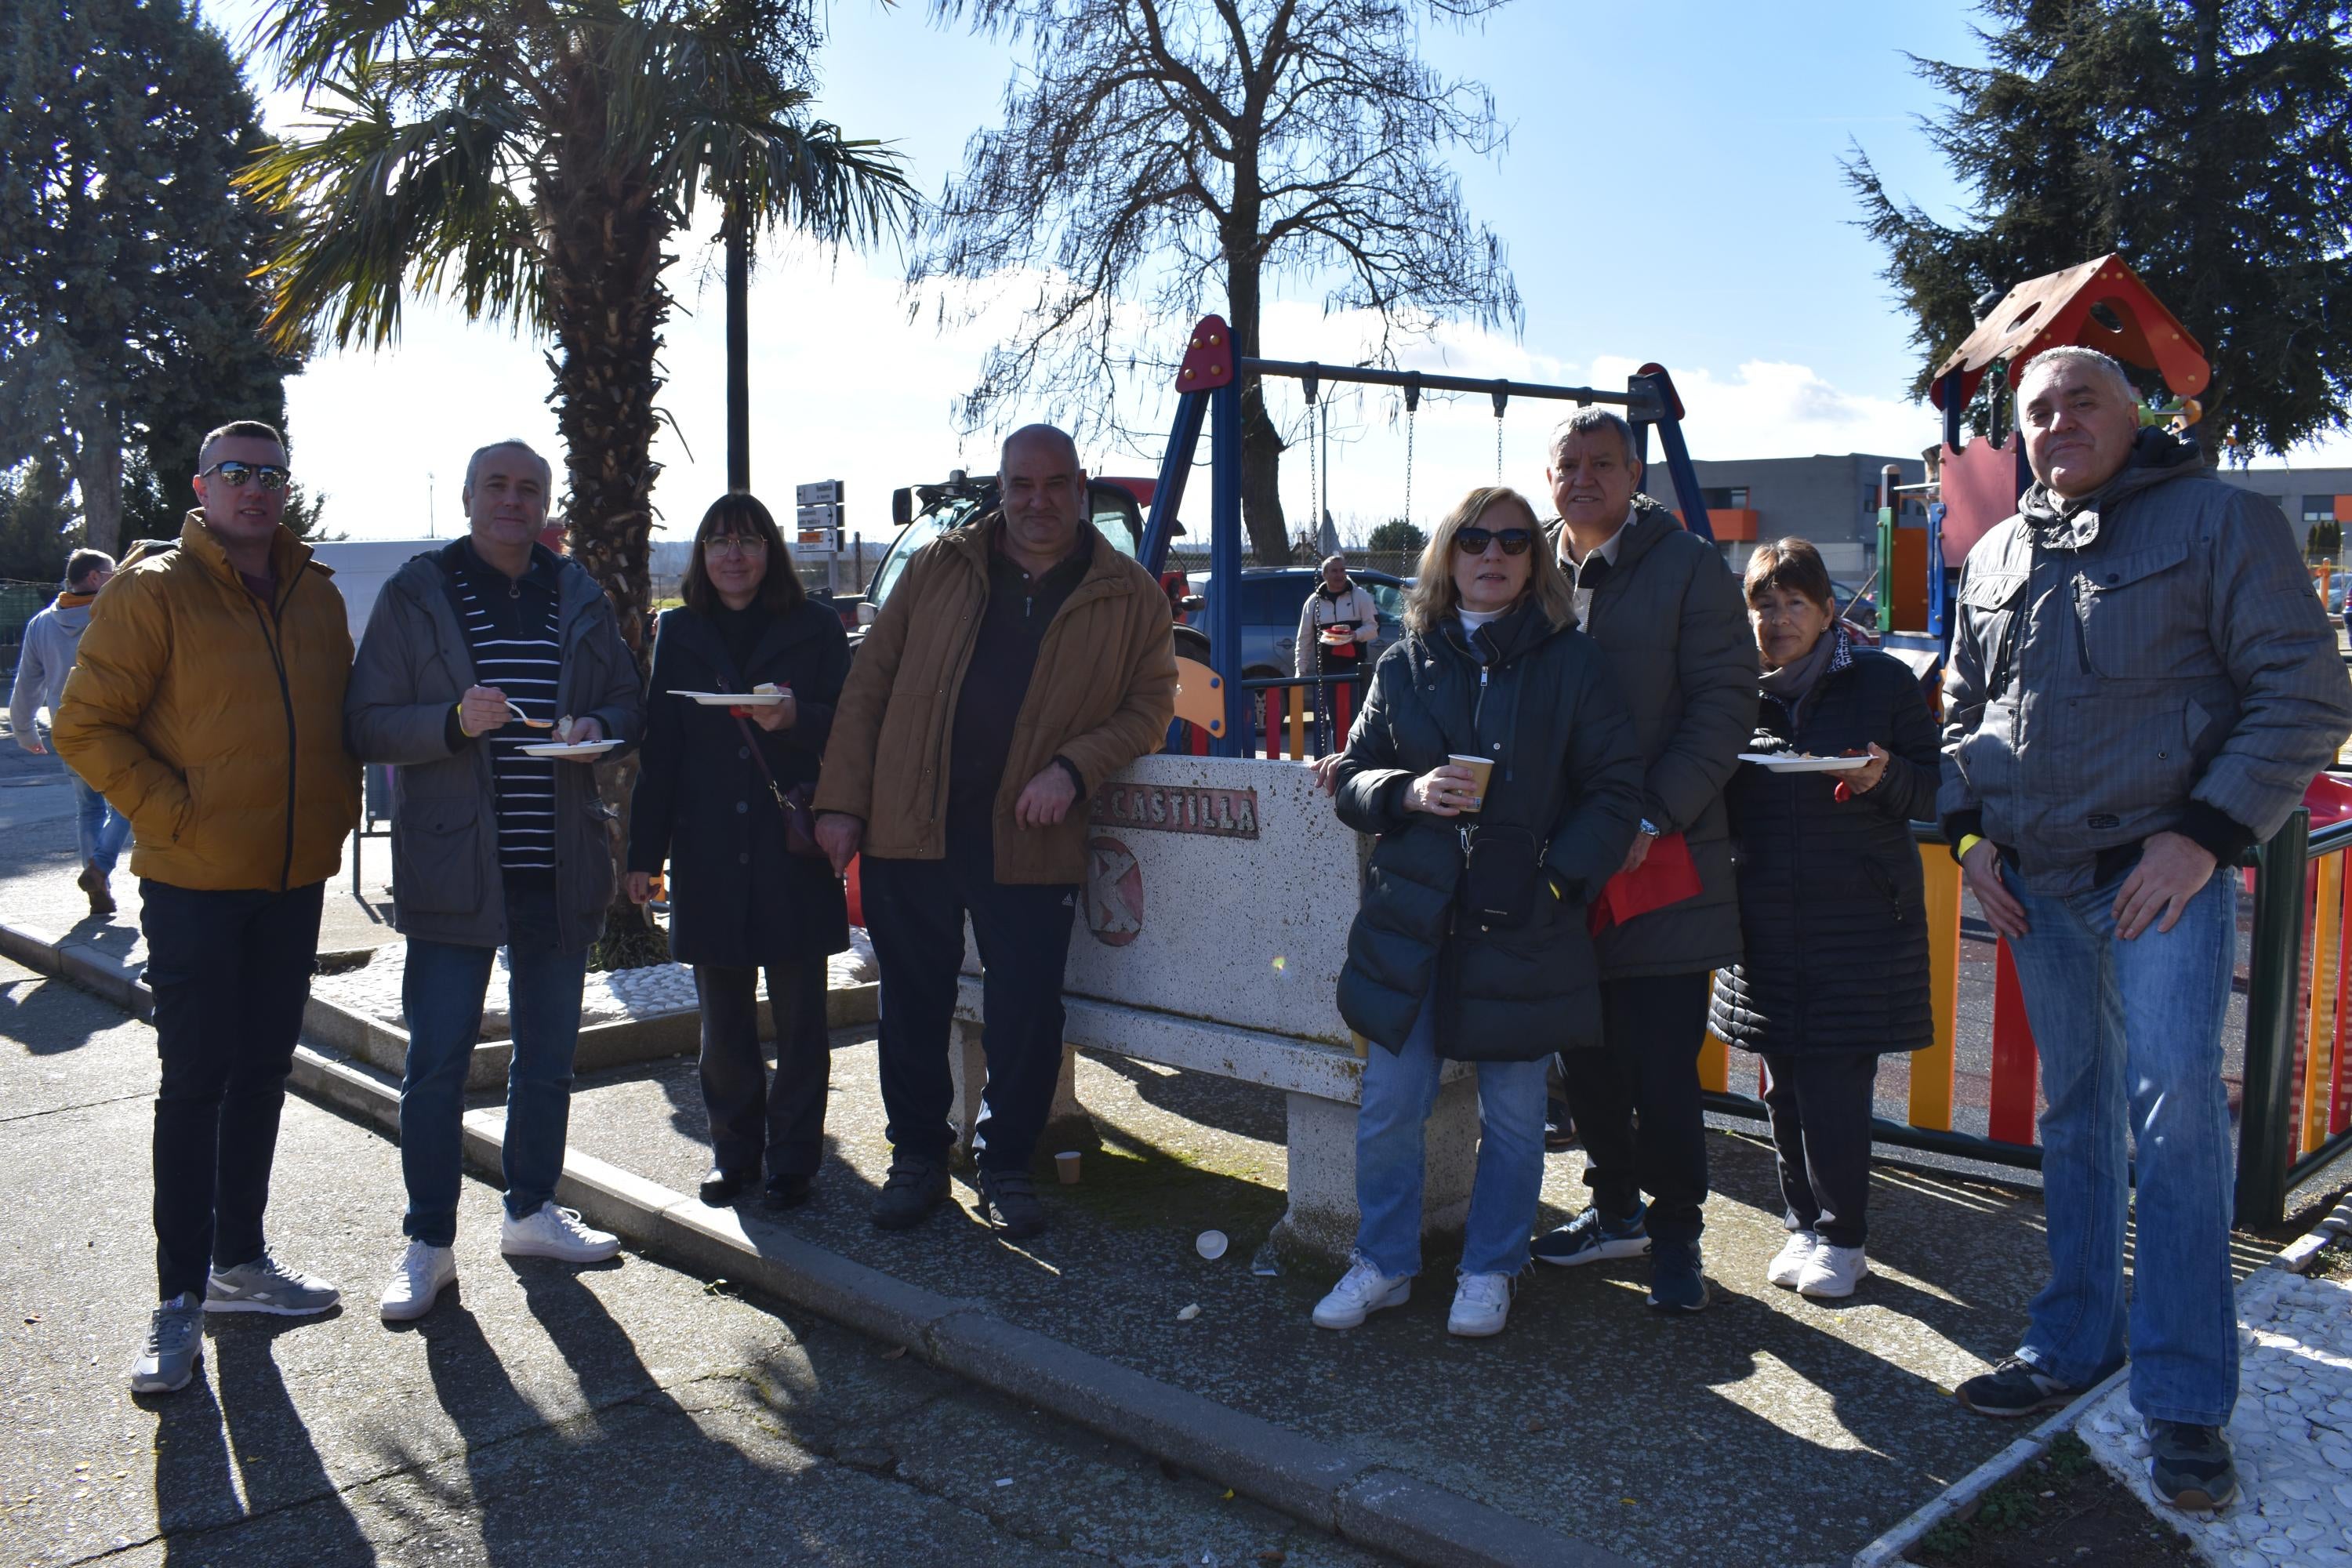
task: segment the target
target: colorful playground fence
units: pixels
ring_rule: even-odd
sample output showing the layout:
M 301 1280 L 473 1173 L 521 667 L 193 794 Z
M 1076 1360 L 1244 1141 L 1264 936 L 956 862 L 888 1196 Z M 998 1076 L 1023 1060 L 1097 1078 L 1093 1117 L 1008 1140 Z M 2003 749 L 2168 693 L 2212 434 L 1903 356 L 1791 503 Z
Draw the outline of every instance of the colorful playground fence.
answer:
M 2280 1224 L 2290 1192 L 2352 1149 L 2352 1083 L 2347 1083 L 2347 1038 L 2352 1028 L 2345 982 L 2352 973 L 2352 879 L 2346 864 L 2352 848 L 2352 784 L 2324 774 L 2284 828 L 2242 861 L 2252 907 L 2249 961 L 2242 976 L 2247 1000 L 2235 1211 L 2241 1227 Z M 1937 827 L 1914 823 L 1926 882 L 1936 1044 L 1908 1056 L 1908 1099 L 1904 1121 L 1874 1117 L 1874 1138 L 1885 1144 L 2037 1170 L 2038 1057 L 2008 943 L 1983 931 L 1995 943 L 1992 1011 L 1982 1133 L 1954 1125 L 1960 1056 L 1961 878 Z M 1250 755 L 1305 762 L 1321 753 L 1319 721 L 1355 693 L 1333 690 L 1345 678 L 1249 679 L 1255 724 Z M 1732 1090 L 1729 1047 L 1710 1037 L 1701 1059 L 1702 1079 L 1713 1110 L 1762 1120 L 1761 1099 Z M 1206 737 L 1180 722 L 1180 750 L 1206 752 Z

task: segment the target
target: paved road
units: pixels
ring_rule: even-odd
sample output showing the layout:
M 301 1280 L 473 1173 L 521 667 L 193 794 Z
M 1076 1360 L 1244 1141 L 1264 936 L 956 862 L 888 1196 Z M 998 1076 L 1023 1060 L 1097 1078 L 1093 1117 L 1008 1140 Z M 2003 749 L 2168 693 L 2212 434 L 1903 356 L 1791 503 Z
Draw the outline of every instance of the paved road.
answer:
M 1372 1564 L 1381 1561 L 1088 1433 L 990 1395 L 823 1321 L 781 1313 L 641 1256 L 585 1271 L 496 1256 L 496 1194 L 470 1180 L 462 1201 L 459 1293 L 417 1327 L 393 1332 L 374 1319 L 372 1296 L 398 1248 L 398 1152 L 384 1138 L 295 1099 L 286 1108 L 271 1228 L 289 1258 L 342 1283 L 349 1309 L 306 1323 L 239 1317 L 212 1326 L 200 1381 L 180 1395 L 134 1401 L 121 1377 L 152 1297 L 147 1149 L 154 1049 L 148 1027 L 88 995 L 0 961 L 0 1563 L 764 1563 L 841 1564 Z

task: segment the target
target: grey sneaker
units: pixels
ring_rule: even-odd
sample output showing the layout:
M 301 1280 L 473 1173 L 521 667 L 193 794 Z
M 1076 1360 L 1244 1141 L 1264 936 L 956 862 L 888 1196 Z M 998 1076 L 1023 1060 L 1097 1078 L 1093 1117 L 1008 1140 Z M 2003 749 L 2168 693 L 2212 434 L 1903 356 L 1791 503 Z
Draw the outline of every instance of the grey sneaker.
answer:
M 2231 1447 L 2224 1433 L 2217 1426 L 2150 1419 L 2146 1424 L 2151 1448 L 2149 1466 L 2152 1490 L 2165 1502 L 2182 1510 L 2214 1510 L 2226 1507 L 2237 1497 L 2239 1489 Z
M 144 1346 L 130 1373 L 130 1386 L 134 1394 L 176 1393 L 189 1384 L 202 1354 L 202 1308 L 192 1293 L 184 1292 L 155 1308 Z
M 285 1267 L 267 1253 L 252 1261 L 226 1271 L 215 1270 L 210 1274 L 204 1308 L 209 1312 L 257 1312 L 290 1316 L 314 1315 L 336 1307 L 341 1298 L 337 1288 L 321 1279 Z

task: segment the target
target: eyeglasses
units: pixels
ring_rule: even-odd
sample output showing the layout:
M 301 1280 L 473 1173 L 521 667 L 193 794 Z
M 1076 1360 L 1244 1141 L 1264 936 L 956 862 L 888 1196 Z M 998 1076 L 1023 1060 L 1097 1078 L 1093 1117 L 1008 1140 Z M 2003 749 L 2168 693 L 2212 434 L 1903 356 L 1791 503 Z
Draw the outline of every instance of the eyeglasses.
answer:
M 710 538 L 704 542 L 704 550 L 707 556 L 738 556 L 746 557 L 764 554 L 768 547 L 765 538 L 755 536 L 725 536 Z
M 1514 528 L 1496 531 L 1479 527 L 1463 527 L 1454 536 L 1454 546 L 1462 552 L 1474 555 L 1482 554 L 1491 543 L 1499 542 L 1506 555 L 1519 555 L 1527 552 L 1532 545 L 1533 532 L 1526 528 Z
M 216 475 L 229 489 L 241 489 L 250 480 L 257 480 L 263 490 L 272 492 L 283 489 L 289 483 L 290 474 L 286 467 L 272 464 L 250 465 L 237 460 L 221 460 L 202 470 L 204 476 Z

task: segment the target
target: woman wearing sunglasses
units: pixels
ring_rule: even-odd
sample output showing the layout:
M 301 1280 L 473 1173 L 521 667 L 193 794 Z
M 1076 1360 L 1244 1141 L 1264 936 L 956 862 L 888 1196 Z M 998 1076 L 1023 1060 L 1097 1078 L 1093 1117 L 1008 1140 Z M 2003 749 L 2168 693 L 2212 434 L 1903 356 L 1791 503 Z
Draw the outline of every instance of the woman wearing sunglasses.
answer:
M 711 505 L 700 523 L 683 584 L 684 606 L 660 616 L 651 671 L 647 731 L 630 821 L 627 889 L 640 903 L 651 897 L 653 877 L 668 862 L 672 956 L 693 965 L 701 1013 L 700 1081 L 711 1131 L 714 1166 L 699 1186 L 704 1204 L 730 1204 L 766 1170 L 764 1199 L 773 1208 L 805 1203 L 821 1160 L 829 1058 L 825 1016 L 826 956 L 848 947 L 845 890 L 825 859 L 793 830 L 793 807 L 803 816 L 850 658 L 839 617 L 804 595 L 775 520 L 752 495 L 732 492 Z M 774 1026 L 778 1070 L 767 1079 L 759 1037 L 756 982 L 764 967 Z M 738 707 L 700 704 L 678 692 L 749 693 L 764 685 L 781 692 L 779 700 Z
M 1596 646 L 1575 630 L 1570 590 L 1525 498 L 1507 488 L 1475 489 L 1437 526 L 1405 606 L 1405 635 L 1377 664 L 1363 714 L 1330 773 L 1342 821 L 1377 836 L 1338 992 L 1342 1016 L 1371 1043 L 1363 1069 L 1357 1148 L 1360 1219 L 1352 1267 L 1313 1312 L 1318 1326 L 1344 1329 L 1406 1300 L 1421 1262 L 1423 1131 L 1447 1060 L 1475 1064 L 1482 1139 L 1449 1331 L 1468 1337 L 1498 1333 L 1507 1317 L 1512 1282 L 1526 1265 L 1542 1173 L 1547 1064 L 1554 1052 L 1599 1041 L 1598 977 L 1583 904 L 1621 864 L 1641 816 L 1642 769 L 1632 727 Z

